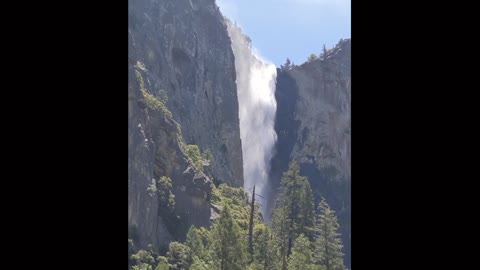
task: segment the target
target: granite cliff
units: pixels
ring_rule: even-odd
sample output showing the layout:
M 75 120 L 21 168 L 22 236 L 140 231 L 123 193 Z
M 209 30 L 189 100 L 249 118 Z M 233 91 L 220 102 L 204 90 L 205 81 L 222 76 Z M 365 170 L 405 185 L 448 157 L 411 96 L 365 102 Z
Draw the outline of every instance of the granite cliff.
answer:
M 163 251 L 170 241 L 182 239 L 190 224 L 208 226 L 210 217 L 209 196 L 211 181 L 224 182 L 234 186 L 243 186 L 243 167 L 239 125 L 234 58 L 230 41 L 222 15 L 213 0 L 130 0 L 129 5 L 128 44 L 128 74 L 129 108 L 128 125 L 129 152 L 128 207 L 129 233 L 138 248 L 144 248 L 150 243 Z M 162 176 L 170 177 L 172 185 L 172 192 L 175 197 L 175 210 L 171 215 L 178 218 L 174 229 L 160 212 L 163 206 L 158 192 L 151 192 L 152 188 L 160 189 L 158 182 Z M 214 165 L 205 169 L 208 176 L 192 167 L 179 142 L 179 136 L 187 144 L 197 144 L 203 154 L 208 148 L 212 155 Z
M 276 148 L 276 154 L 272 161 L 271 180 L 273 186 L 278 186 L 282 173 L 288 169 L 288 163 L 294 159 L 299 163 L 301 174 L 308 177 L 315 196 L 315 204 L 317 205 L 321 196 L 325 197 L 328 202 L 337 213 L 341 227 L 347 266 L 350 267 L 351 217 L 351 82 L 351 39 L 342 40 L 332 49 L 328 50 L 326 54 L 315 60 L 307 62 L 299 66 L 292 66 L 285 68 L 277 69 L 277 86 L 276 90 L 277 108 L 275 127 L 278 137 Z

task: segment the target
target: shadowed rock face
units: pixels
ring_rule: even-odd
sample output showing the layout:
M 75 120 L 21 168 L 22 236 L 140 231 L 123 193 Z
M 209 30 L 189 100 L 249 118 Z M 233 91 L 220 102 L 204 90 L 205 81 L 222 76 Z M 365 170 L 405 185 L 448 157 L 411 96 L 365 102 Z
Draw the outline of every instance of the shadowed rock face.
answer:
M 129 0 L 129 13 L 128 40 L 129 45 L 128 76 L 129 107 L 128 124 L 129 155 L 128 204 L 129 231 L 136 236 L 135 246 L 144 248 L 151 243 L 163 251 L 170 241 L 183 240 L 190 225 L 205 226 L 210 225 L 210 206 L 211 178 L 235 186 L 243 186 L 243 171 L 235 77 L 234 57 L 223 18 L 213 0 Z M 189 164 L 177 141 L 178 134 L 175 122 L 157 111 L 149 109 L 142 93 L 136 72 L 140 73 L 143 78 L 146 91 L 156 97 L 160 97 L 161 88 L 169 96 L 166 105 L 173 115 L 173 119 L 180 124 L 185 143 L 198 145 L 202 151 L 209 149 L 213 155 L 215 166 L 206 169 L 208 176 L 193 169 Z M 176 202 L 175 214 L 180 217 L 179 225 L 173 229 L 159 212 L 161 207 L 159 195 L 148 190 L 161 176 L 171 177 Z
M 350 232 L 351 208 L 350 204 L 351 192 L 351 39 L 340 41 L 334 49 L 329 50 L 325 58 L 305 63 L 288 70 L 284 69 L 278 70 L 276 94 L 277 104 L 276 124 L 275 129 L 278 135 L 276 154 L 272 161 L 272 169 L 271 178 L 274 185 L 278 186 L 282 173 L 288 169 L 288 164 L 291 160 L 295 160 L 299 163 L 302 174 L 308 177 L 315 195 L 316 205 L 322 195 L 338 214 L 346 255 L 346 264 L 350 268 Z

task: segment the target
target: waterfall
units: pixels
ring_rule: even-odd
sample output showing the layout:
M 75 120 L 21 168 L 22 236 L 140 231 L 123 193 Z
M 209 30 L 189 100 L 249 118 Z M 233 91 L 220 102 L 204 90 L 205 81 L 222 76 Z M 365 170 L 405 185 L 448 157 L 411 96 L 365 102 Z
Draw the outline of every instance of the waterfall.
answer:
M 268 179 L 269 175 L 271 159 L 273 155 L 274 147 L 277 137 L 274 127 L 276 108 L 275 92 L 276 74 L 276 66 L 265 61 L 251 45 L 251 39 L 243 34 L 241 29 L 227 20 L 227 27 L 231 42 L 232 49 L 235 57 L 236 77 L 237 90 L 239 106 L 240 134 L 242 145 L 243 160 L 244 186 L 245 190 L 249 191 L 255 184 L 257 193 L 265 198 L 257 198 L 262 205 L 261 210 L 267 220 L 266 212 L 267 198 L 269 194 L 269 183 Z

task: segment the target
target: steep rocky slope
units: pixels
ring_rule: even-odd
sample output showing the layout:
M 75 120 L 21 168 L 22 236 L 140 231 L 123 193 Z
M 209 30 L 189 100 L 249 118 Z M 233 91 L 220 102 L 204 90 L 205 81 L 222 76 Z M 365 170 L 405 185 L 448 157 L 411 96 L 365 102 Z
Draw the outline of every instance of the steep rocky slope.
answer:
M 210 206 L 211 178 L 237 186 L 243 186 L 242 156 L 238 115 L 238 104 L 236 92 L 234 58 L 223 18 L 213 0 L 130 0 L 129 4 L 128 49 L 128 76 L 129 106 L 128 127 L 129 153 L 128 206 L 129 238 L 133 238 L 136 246 L 144 248 L 151 243 L 162 250 L 173 240 L 182 239 L 191 224 L 208 226 L 210 216 Z M 211 150 L 215 166 L 207 170 L 209 177 L 192 167 L 179 144 L 180 127 L 185 143 L 198 145 L 201 151 Z M 163 175 L 172 179 L 172 192 L 175 197 L 175 209 L 171 216 L 176 217 L 175 226 L 171 226 L 167 215 L 162 215 L 162 199 L 158 192 L 151 192 L 160 189 L 159 180 Z
M 275 129 L 278 135 L 276 154 L 272 161 L 272 172 L 271 178 L 274 184 L 278 184 L 282 172 L 286 170 L 289 162 L 294 159 L 300 164 L 301 173 L 309 178 L 317 204 L 320 196 L 324 196 L 332 207 L 338 213 L 346 254 L 346 264 L 350 266 L 350 240 L 351 208 L 350 204 L 351 192 L 351 46 L 351 40 L 342 40 L 322 58 L 291 68 L 277 69 L 277 87 L 276 91 L 277 111 Z

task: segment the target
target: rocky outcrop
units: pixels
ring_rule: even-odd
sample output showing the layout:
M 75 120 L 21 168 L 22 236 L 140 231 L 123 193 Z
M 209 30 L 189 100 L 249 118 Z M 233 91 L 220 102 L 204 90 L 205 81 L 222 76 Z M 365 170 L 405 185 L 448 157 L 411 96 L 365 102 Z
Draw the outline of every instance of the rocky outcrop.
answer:
M 129 64 L 129 156 L 128 203 L 129 237 L 133 239 L 136 246 L 144 249 L 148 244 L 152 244 L 161 251 L 165 251 L 170 241 L 183 240 L 190 225 L 203 226 L 210 226 L 210 199 L 212 188 L 212 182 L 209 177 L 191 165 L 181 146 L 182 139 L 178 124 L 166 112 L 150 107 L 144 96 L 139 78 L 131 75 L 138 73 L 142 77 L 148 77 L 150 72 L 138 64 Z M 170 207 L 162 200 L 160 191 L 162 187 L 159 181 L 163 175 L 172 179 L 172 187 L 167 189 L 175 195 L 174 206 Z M 144 90 L 148 92 L 152 85 L 145 80 Z
M 317 203 L 321 196 L 325 197 L 339 217 L 345 249 L 347 266 L 350 266 L 350 232 L 351 208 L 350 204 L 351 192 L 351 39 L 341 41 L 322 58 L 291 68 L 277 69 L 277 86 L 276 91 L 277 107 L 276 124 L 275 129 L 278 135 L 276 154 L 272 161 L 272 181 L 278 184 L 282 172 L 287 171 L 290 160 L 296 160 L 300 165 L 301 173 L 309 178 Z
M 236 186 L 243 186 L 242 154 L 239 129 L 238 102 L 236 92 L 234 59 L 225 24 L 218 8 L 213 0 L 133 0 L 129 2 L 128 69 L 129 113 L 128 120 L 129 137 L 128 184 L 128 206 L 129 238 L 134 238 L 135 246 L 143 249 L 150 243 L 164 251 L 170 241 L 183 240 L 190 225 L 206 226 L 210 224 L 211 209 L 209 204 L 212 178 Z M 179 144 L 179 138 L 183 138 L 186 144 L 197 144 L 202 151 L 210 149 L 215 166 L 204 170 L 207 175 L 192 167 Z M 159 194 L 159 179 L 163 176 L 170 177 L 172 184 L 171 190 L 176 199 L 172 216 L 177 219 L 172 223 L 171 217 L 162 213 L 165 209 Z M 159 104 L 156 109 L 151 107 L 156 99 L 166 101 Z M 137 73 L 142 77 L 143 88 Z M 148 93 L 148 99 L 143 92 Z
M 135 244 L 143 247 L 150 243 L 168 241 L 172 239 L 170 235 L 166 230 L 165 226 L 158 216 L 159 200 L 157 195 L 150 196 L 148 189 L 152 182 L 154 172 L 155 148 L 151 132 L 151 118 L 147 110 L 145 101 L 141 92 L 138 81 L 136 80 L 134 64 L 129 61 L 128 74 L 128 90 L 129 94 L 128 101 L 128 183 L 128 214 L 129 238 L 135 240 Z

